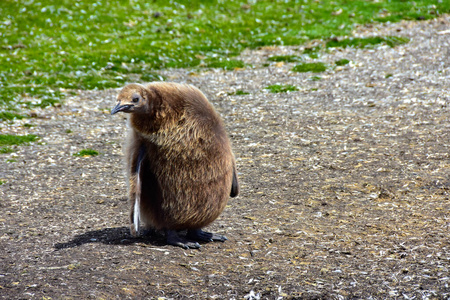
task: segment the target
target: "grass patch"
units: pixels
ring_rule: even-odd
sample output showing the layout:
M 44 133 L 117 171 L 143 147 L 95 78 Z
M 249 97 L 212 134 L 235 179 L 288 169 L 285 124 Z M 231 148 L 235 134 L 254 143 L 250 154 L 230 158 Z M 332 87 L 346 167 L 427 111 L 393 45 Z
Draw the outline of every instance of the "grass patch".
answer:
M 16 113 L 5 111 L 4 112 L 0 112 L 0 120 L 7 120 L 22 119 L 27 117 Z
M 321 62 L 317 62 L 313 63 L 303 63 L 299 64 L 292 68 L 292 71 L 299 72 L 312 72 L 317 73 L 324 72 L 327 68 L 325 64 Z
M 320 47 L 313 47 L 311 48 L 305 48 L 302 53 L 302 54 L 307 55 L 311 58 L 315 59 L 318 58 L 318 52 L 320 49 Z
M 31 142 L 36 141 L 39 137 L 35 135 L 28 135 L 22 136 L 5 134 L 1 134 L 0 137 L 0 154 L 4 154 L 13 152 L 16 151 L 12 148 L 7 146 L 17 145 L 28 144 Z
M 389 36 L 385 37 L 375 36 L 377 37 L 357 38 L 350 38 L 341 40 L 335 39 L 331 40 L 326 43 L 326 48 L 336 47 L 340 47 L 344 48 L 348 47 L 363 48 L 371 47 L 382 44 L 392 47 L 403 44 L 409 42 L 409 38 L 403 37 Z
M 230 93 L 227 94 L 230 95 L 246 95 L 251 94 L 242 90 L 237 90 L 237 91 Z
M 351 62 L 347 59 L 342 59 L 335 61 L 335 64 L 338 66 L 343 66 L 348 64 Z
M 301 57 L 294 55 L 283 55 L 281 56 L 272 56 L 267 59 L 268 61 L 279 62 L 298 62 L 302 60 Z
M 0 150 L 0 154 L 5 154 L 14 152 L 15 150 L 9 147 L 1 147 Z
M 313 76 L 309 78 L 310 80 L 314 81 L 318 81 L 322 79 L 320 76 Z
M 5 106 L 14 111 L 17 107 L 24 106 L 28 108 L 33 108 L 37 107 L 44 108 L 50 106 L 54 106 L 58 103 L 60 103 L 66 94 L 59 91 L 53 90 L 47 86 L 35 86 L 37 85 L 46 83 L 29 82 L 25 84 L 21 83 L 18 85 L 12 85 L 8 82 L 2 82 L 2 77 L 1 65 L 0 67 L 0 87 L 2 83 L 4 85 L 0 90 L 0 107 Z M 0 62 L 1 60 L 1 51 L 0 49 Z M 27 86 L 28 83 L 31 86 Z
M 149 73 L 148 73 L 140 75 L 140 80 L 143 82 L 162 81 L 166 80 L 167 79 L 163 76 L 152 72 Z
M 75 156 L 83 157 L 90 156 L 94 156 L 99 155 L 99 152 L 95 150 L 91 149 L 84 149 L 78 152 L 73 154 Z
M 296 86 L 290 85 L 271 85 L 269 86 L 268 86 L 264 89 L 268 89 L 271 93 L 282 93 L 289 92 L 298 91 L 298 89 Z
M 17 135 L 1 134 L 0 137 L 0 146 L 4 146 L 17 145 L 27 144 L 31 142 L 36 141 L 39 137 L 35 135 L 29 134 L 30 135 L 21 136 Z
M 0 185 L 7 183 L 5 182 L 7 181 L 0 180 Z
M 207 62 L 206 67 L 213 68 L 221 68 L 225 70 L 233 70 L 237 68 L 243 68 L 246 66 L 244 62 L 240 60 L 228 59 L 229 58 L 221 59 L 223 58 L 220 58 Z
M 161 80 L 155 73 L 158 69 L 177 67 L 196 67 L 204 61 L 206 66 L 230 69 L 243 67 L 242 63 L 231 60 L 244 49 L 275 45 L 299 45 L 311 39 L 327 39 L 333 36 L 347 36 L 351 34 L 355 24 L 365 24 L 373 22 L 393 22 L 405 19 L 416 20 L 429 19 L 450 11 L 450 1 L 435 1 L 431 6 L 429 0 L 375 1 L 360 0 L 284 1 L 262 0 L 249 2 L 244 8 L 241 1 L 233 0 L 227 1 L 211 0 L 206 2 L 198 0 L 156 1 L 137 0 L 131 1 L 111 1 L 95 2 L 86 0 L 70 1 L 39 0 L 35 1 L 2 1 L 0 8 L 0 28 L 2 42 L 0 48 L 0 105 L 11 110 L 20 104 L 43 107 L 55 105 L 63 100 L 67 89 L 102 89 L 121 86 L 138 78 L 143 81 Z M 332 14 L 339 9 L 342 13 Z M 390 43 L 389 37 L 385 42 Z

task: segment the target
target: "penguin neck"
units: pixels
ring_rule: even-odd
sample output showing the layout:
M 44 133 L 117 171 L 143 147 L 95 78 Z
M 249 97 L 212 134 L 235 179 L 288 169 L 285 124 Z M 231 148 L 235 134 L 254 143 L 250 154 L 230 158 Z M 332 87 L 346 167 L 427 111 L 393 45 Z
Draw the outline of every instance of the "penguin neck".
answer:
M 132 113 L 129 120 L 132 127 L 133 128 L 137 131 L 145 135 L 151 134 L 157 131 L 161 125 L 161 123 L 156 116 L 156 114 L 146 113 Z
M 182 116 L 182 112 L 172 108 L 166 105 L 162 104 L 157 108 L 155 108 L 144 113 L 132 113 L 130 117 L 130 123 L 133 128 L 137 131 L 144 135 L 150 135 L 158 132 L 161 128 L 169 126 L 173 123 L 178 121 Z

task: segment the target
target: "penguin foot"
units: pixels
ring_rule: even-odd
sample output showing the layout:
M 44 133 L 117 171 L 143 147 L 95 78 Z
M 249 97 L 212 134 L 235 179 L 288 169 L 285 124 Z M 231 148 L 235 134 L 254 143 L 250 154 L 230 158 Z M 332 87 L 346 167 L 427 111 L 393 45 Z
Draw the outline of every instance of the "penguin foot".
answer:
M 204 230 L 198 229 L 191 229 L 187 231 L 187 233 L 186 237 L 195 241 L 204 242 L 208 242 L 217 241 L 224 242 L 228 239 L 225 236 L 213 233 L 202 231 Z
M 172 230 L 166 230 L 166 234 L 167 244 L 184 248 L 185 249 L 198 249 L 201 247 L 199 243 L 187 240 L 187 239 L 182 238 L 178 235 L 176 231 Z

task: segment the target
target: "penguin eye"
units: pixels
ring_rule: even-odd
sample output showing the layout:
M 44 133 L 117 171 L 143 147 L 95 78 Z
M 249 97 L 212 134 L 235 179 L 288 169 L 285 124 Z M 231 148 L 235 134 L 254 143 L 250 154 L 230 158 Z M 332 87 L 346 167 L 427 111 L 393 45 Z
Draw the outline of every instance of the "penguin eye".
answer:
M 139 101 L 139 97 L 137 96 L 133 96 L 132 101 L 134 103 L 140 102 Z

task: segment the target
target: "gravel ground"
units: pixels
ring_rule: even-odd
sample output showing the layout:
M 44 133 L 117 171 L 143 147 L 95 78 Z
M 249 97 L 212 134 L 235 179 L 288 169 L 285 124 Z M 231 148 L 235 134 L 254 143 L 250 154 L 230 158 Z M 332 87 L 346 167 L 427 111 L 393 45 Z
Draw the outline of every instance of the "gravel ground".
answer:
M 80 91 L 66 100 L 61 107 L 29 112 L 35 118 L 0 124 L 1 133 L 40 135 L 39 141 L 9 154 L 0 154 L 0 209 L 0 299 L 140 299 L 144 298 L 181 299 L 450 299 L 450 279 L 450 19 L 448 15 L 429 21 L 377 25 L 355 29 L 355 36 L 393 35 L 410 37 L 410 43 L 392 48 L 383 46 L 372 49 L 336 49 L 320 54 L 319 59 L 330 66 L 326 72 L 318 74 L 290 72 L 293 64 L 274 63 L 264 66 L 271 55 L 300 54 L 304 47 L 271 47 L 243 52 L 241 58 L 254 66 L 233 71 L 176 69 L 160 72 L 170 80 L 194 84 L 206 94 L 225 120 L 237 159 L 241 188 L 240 197 L 231 200 L 225 211 L 209 229 L 230 238 L 224 243 L 205 243 L 200 250 L 186 250 L 165 245 L 162 237 L 131 238 L 127 228 L 126 190 L 121 147 L 125 133 L 125 117 L 108 115 L 118 90 Z M 300 89 L 295 92 L 274 94 L 263 88 L 272 84 L 292 84 Z M 92 157 L 77 157 L 72 154 L 87 148 L 98 150 L 100 155 Z M 335 67 L 333 62 L 343 58 L 351 60 L 347 66 Z M 248 95 L 234 95 L 237 90 L 244 90 Z M 30 129 L 24 123 L 35 124 Z

